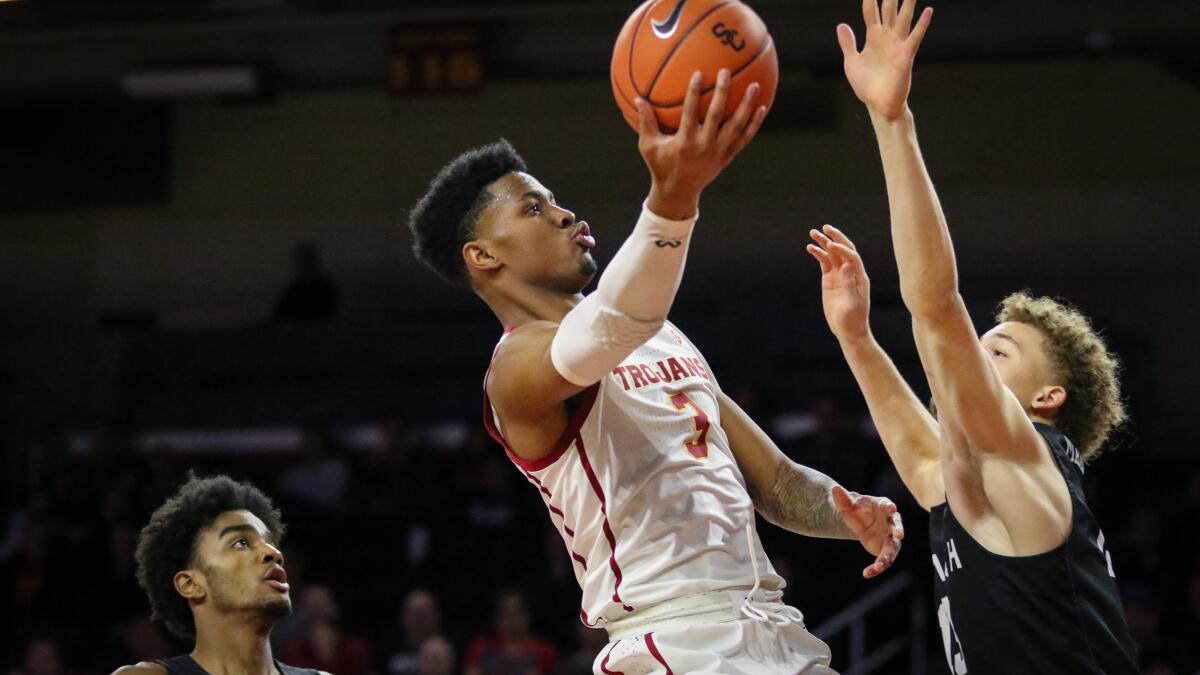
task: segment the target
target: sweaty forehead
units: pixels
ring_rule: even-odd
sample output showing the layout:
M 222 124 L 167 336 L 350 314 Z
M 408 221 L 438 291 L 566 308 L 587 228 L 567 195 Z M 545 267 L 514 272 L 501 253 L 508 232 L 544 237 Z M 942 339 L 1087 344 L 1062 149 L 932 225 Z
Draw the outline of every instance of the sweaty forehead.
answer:
M 1013 321 L 1007 321 L 999 324 L 984 334 L 983 338 L 996 337 L 1000 334 L 1007 336 L 1023 346 L 1032 346 L 1039 345 L 1043 339 L 1039 329 L 1027 324 Z
M 532 192 L 549 194 L 549 190 L 533 176 L 523 172 L 511 172 L 494 181 L 488 188 L 495 202 L 503 202 L 521 199 L 523 195 Z

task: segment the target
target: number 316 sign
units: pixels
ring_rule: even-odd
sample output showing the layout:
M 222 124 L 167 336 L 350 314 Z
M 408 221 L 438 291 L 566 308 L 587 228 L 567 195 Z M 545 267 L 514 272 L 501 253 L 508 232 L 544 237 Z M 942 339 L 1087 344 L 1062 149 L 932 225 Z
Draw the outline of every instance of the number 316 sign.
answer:
M 389 86 L 395 93 L 438 93 L 475 91 L 482 87 L 484 80 L 483 56 L 477 27 L 469 25 L 449 26 L 405 26 L 392 29 L 389 54 Z

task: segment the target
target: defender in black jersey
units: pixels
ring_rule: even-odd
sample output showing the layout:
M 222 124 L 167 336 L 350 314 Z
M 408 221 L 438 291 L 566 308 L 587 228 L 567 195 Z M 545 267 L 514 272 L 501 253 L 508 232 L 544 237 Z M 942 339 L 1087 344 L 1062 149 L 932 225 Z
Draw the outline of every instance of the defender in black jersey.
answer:
M 209 673 L 243 673 L 247 675 L 322 675 L 318 671 L 289 667 L 273 658 L 268 637 L 275 623 L 290 614 L 292 608 L 283 555 L 278 547 L 285 530 L 281 515 L 268 497 L 251 484 L 234 481 L 225 475 L 201 479 L 191 477 L 172 498 L 159 507 L 139 535 L 136 557 L 138 582 L 149 598 L 153 619 L 161 619 L 175 636 L 196 640 L 191 654 L 119 668 L 113 675 L 205 675 Z
M 1103 534 L 1086 503 L 1081 484 L 1085 466 L 1124 417 L 1115 360 L 1083 314 L 1053 300 L 1017 293 L 1003 300 L 997 326 L 979 338 L 959 294 L 954 253 L 946 223 L 921 156 L 907 99 L 915 54 L 933 16 L 927 7 L 914 24 L 915 0 L 863 0 L 867 39 L 861 52 L 851 27 L 837 27 L 846 75 L 856 95 L 868 107 L 881 154 L 891 210 L 891 226 L 903 300 L 912 317 L 914 337 L 937 412 L 936 418 L 921 404 L 874 339 L 869 328 L 869 281 L 854 243 L 833 226 L 813 231 L 809 252 L 820 262 L 825 315 L 861 388 L 885 446 L 905 484 L 923 508 L 931 512 L 931 541 L 937 592 L 935 604 L 947 662 L 953 674 L 1136 673 L 1135 649 L 1124 618 Z

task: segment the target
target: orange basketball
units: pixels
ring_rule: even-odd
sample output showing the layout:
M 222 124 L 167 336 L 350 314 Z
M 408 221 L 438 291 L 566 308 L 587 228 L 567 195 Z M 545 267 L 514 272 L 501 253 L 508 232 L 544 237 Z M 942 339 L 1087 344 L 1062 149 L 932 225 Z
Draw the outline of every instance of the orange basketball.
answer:
M 769 107 L 774 100 L 778 79 L 778 62 L 772 39 L 761 19 L 747 6 L 737 0 L 646 0 L 628 19 L 617 38 L 610 71 L 615 98 L 626 120 L 634 129 L 638 130 L 638 114 L 634 105 L 635 98 L 641 96 L 653 106 L 661 129 L 671 132 L 678 128 L 688 83 L 692 73 L 698 70 L 703 73 L 703 94 L 700 107 L 701 119 L 708 109 L 719 70 L 727 68 L 733 77 L 725 115 L 732 114 L 750 84 L 757 81 L 761 88 L 757 103 Z

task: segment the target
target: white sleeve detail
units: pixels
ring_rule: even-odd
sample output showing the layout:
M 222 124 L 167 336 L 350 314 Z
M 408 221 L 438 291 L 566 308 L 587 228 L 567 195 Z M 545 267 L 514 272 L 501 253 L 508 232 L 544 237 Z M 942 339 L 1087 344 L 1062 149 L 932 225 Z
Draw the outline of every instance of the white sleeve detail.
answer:
M 681 221 L 668 220 L 652 213 L 645 204 L 636 226 L 601 277 L 596 291 L 565 315 L 551 345 L 551 360 L 563 378 L 579 386 L 589 386 L 602 378 L 660 330 L 668 314 L 681 280 L 691 232 L 697 217 Z

